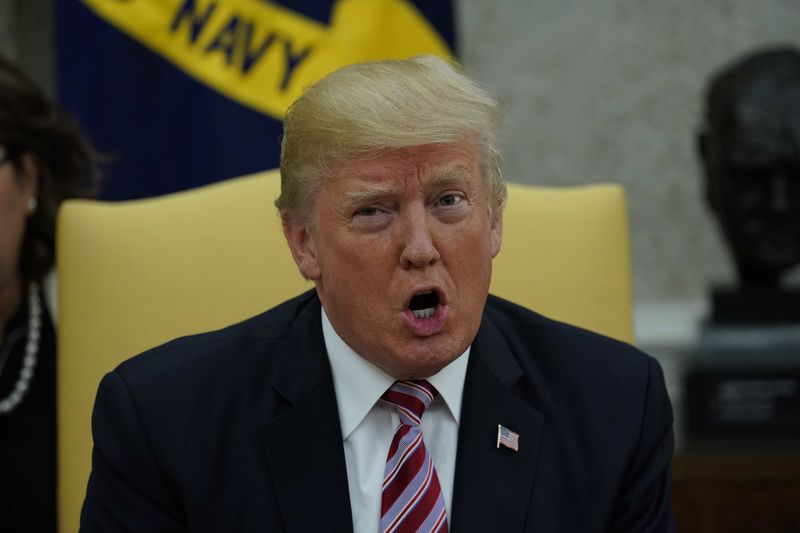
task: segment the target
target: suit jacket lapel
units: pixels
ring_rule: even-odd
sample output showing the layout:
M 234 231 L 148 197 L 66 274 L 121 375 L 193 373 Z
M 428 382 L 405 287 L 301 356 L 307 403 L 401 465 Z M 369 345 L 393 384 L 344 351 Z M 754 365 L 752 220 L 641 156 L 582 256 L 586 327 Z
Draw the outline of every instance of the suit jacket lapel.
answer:
M 512 387 L 524 374 L 507 343 L 490 319 L 484 314 L 479 333 L 473 343 L 465 383 L 461 414 L 451 517 L 450 524 L 453 531 L 519 531 L 523 529 L 531 497 L 543 424 L 543 416 L 515 393 Z M 518 452 L 503 447 L 497 448 L 498 423 L 520 435 Z
M 331 373 L 322 335 L 319 300 L 315 298 L 296 318 L 282 354 L 277 354 L 285 363 L 272 384 L 292 406 L 265 425 L 261 431 L 262 442 L 265 450 L 272 480 L 287 530 L 291 532 L 324 531 L 352 531 L 352 521 L 340 423 Z

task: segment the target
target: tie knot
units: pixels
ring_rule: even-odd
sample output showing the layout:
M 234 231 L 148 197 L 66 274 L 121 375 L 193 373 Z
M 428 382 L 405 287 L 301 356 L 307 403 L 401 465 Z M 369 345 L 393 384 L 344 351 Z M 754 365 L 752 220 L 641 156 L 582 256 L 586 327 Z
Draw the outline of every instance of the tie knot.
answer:
M 381 396 L 381 400 L 387 403 L 397 410 L 402 424 L 408 425 L 419 426 L 421 421 L 422 414 L 434 398 L 438 395 L 438 391 L 430 383 L 425 380 L 406 380 L 396 382 Z

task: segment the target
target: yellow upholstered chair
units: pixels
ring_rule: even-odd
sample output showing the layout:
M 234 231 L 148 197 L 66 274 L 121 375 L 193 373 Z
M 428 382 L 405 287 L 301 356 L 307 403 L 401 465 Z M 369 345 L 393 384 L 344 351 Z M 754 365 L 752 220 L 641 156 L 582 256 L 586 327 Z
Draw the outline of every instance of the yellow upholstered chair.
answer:
M 272 171 L 159 198 L 111 204 L 91 201 L 67 201 L 60 214 L 58 227 L 59 315 L 59 480 L 60 532 L 75 532 L 90 470 L 90 414 L 100 377 L 126 358 L 177 336 L 222 327 L 268 308 L 311 287 L 298 273 L 286 246 L 272 202 L 279 192 L 278 172 Z M 512 185 L 505 217 L 503 250 L 496 261 L 491 291 L 551 316 L 628 341 L 632 340 L 629 246 L 624 193 L 619 186 L 603 185 L 564 189 L 549 189 Z

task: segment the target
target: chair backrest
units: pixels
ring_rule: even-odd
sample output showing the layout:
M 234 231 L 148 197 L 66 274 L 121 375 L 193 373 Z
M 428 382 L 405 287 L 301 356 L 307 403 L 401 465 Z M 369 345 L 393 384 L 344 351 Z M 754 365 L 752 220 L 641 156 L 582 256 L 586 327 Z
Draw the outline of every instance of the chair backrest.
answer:
M 159 198 L 111 204 L 93 201 L 68 201 L 61 210 L 58 227 L 59 317 L 58 412 L 59 426 L 59 512 L 60 532 L 76 531 L 90 467 L 91 448 L 90 415 L 100 377 L 128 357 L 177 336 L 218 328 L 255 314 L 312 287 L 299 274 L 287 249 L 272 202 L 280 191 L 277 171 L 271 171 Z M 628 233 L 624 193 L 619 186 L 603 185 L 554 190 L 511 184 L 509 202 L 505 214 L 503 250 L 495 262 L 491 291 L 545 314 L 628 341 L 632 340 L 630 273 Z

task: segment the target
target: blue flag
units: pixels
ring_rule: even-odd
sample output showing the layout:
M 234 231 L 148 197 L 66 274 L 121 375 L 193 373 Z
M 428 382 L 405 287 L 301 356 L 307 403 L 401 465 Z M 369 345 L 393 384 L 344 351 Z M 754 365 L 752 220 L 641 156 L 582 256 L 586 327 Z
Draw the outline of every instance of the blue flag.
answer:
M 451 57 L 454 46 L 453 16 L 451 0 L 113 0 L 66 0 L 57 2 L 58 91 L 61 104 L 76 115 L 93 144 L 107 158 L 102 198 L 116 200 L 139 198 L 172 192 L 279 166 L 281 118 L 289 104 L 300 95 L 302 88 L 345 64 L 376 59 L 408 57 L 425 52 Z

